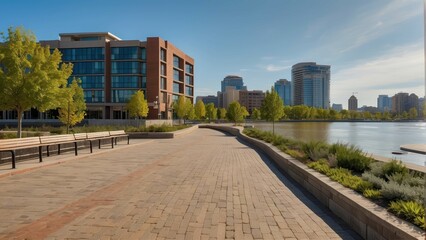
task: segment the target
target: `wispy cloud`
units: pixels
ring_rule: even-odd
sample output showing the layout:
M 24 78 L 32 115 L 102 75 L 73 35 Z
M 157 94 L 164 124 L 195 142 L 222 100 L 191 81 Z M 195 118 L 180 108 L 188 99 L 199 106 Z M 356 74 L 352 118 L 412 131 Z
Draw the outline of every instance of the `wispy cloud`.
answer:
M 271 72 L 276 72 L 286 70 L 292 67 L 289 65 L 283 65 L 269 64 L 264 67 L 266 71 Z
M 376 106 L 375 102 L 378 94 L 385 94 L 392 95 L 401 91 L 415 93 L 420 96 L 424 96 L 424 56 L 423 47 L 420 43 L 415 45 L 403 46 L 396 48 L 384 55 L 374 58 L 366 60 L 362 63 L 359 63 L 332 74 L 331 90 L 332 94 L 333 102 L 346 104 L 348 99 L 353 92 L 358 92 L 358 96 L 359 104 L 363 105 L 366 104 Z
M 396 25 L 400 24 L 423 13 L 423 9 L 419 7 L 419 0 L 393 0 L 380 9 L 375 8 L 365 9 L 356 18 L 341 25 L 341 27 L 336 31 L 330 33 L 327 38 L 323 39 L 327 42 L 325 45 L 325 51 L 336 51 L 336 53 L 344 53 L 362 46 L 396 29 Z

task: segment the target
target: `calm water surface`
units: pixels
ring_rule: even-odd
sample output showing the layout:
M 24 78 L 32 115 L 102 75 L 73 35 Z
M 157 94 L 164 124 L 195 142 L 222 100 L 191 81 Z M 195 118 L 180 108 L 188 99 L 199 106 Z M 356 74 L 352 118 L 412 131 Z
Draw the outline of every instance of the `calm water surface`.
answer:
M 418 165 L 425 166 L 426 160 L 426 155 L 410 153 L 402 155 L 393 155 L 391 151 L 399 151 L 400 145 L 407 144 L 426 144 L 426 122 L 331 122 L 284 122 L 275 124 L 275 132 L 285 137 L 306 141 L 319 140 L 326 141 L 330 143 L 334 143 L 339 142 L 352 144 L 358 146 L 366 152 L 372 154 L 400 160 Z M 254 123 L 253 125 L 257 128 L 264 130 L 272 131 L 272 123 Z

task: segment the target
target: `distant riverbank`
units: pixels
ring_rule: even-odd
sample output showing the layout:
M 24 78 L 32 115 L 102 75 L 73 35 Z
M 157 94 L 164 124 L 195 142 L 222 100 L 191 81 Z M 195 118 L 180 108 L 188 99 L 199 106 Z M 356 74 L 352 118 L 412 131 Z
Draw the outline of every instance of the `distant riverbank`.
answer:
M 341 142 L 358 146 L 366 152 L 371 154 L 404 161 L 405 162 L 425 166 L 426 156 L 424 155 L 409 153 L 401 155 L 393 155 L 391 151 L 399 151 L 399 146 L 405 144 L 426 143 L 426 122 L 422 121 L 393 121 L 389 122 L 367 121 L 324 121 L 314 120 L 312 121 L 283 121 L 275 124 L 275 132 L 285 137 L 307 141 L 325 141 L 329 143 Z M 272 123 L 259 122 L 250 123 L 259 129 L 272 131 Z

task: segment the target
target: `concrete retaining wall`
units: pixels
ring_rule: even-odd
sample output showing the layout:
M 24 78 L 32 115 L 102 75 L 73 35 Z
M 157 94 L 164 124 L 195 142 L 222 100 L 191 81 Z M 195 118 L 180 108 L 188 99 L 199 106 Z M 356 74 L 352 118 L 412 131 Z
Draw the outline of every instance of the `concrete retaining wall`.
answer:
M 236 136 L 256 148 L 262 151 L 272 160 L 277 164 L 283 173 L 289 176 L 312 194 L 323 204 L 344 221 L 364 239 L 425 239 L 425 232 L 419 228 L 388 213 L 387 210 L 370 201 L 351 189 L 346 188 L 338 183 L 331 180 L 326 176 L 319 173 L 309 168 L 301 162 L 282 152 L 275 146 L 242 134 L 242 128 L 237 128 L 225 126 L 205 125 L 200 125 L 200 128 L 209 128 L 229 133 Z

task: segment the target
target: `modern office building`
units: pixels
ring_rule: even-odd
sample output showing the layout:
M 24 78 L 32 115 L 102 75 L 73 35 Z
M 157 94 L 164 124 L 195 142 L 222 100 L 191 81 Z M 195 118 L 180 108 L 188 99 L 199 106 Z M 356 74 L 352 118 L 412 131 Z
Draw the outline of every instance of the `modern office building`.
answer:
M 412 94 L 404 93 L 400 92 L 402 93 L 395 94 L 392 98 L 392 111 L 395 113 L 400 114 L 404 112 L 409 112 L 411 108 L 415 108 L 419 114 L 421 112 L 421 108 L 419 103 L 419 99 L 417 95 L 413 93 Z
M 228 86 L 224 89 L 226 90 L 221 94 L 222 96 L 222 106 L 219 107 L 227 109 L 231 103 L 235 101 L 239 102 L 239 94 L 240 90 L 237 90 L 235 86 Z
M 292 66 L 292 91 L 293 105 L 304 105 L 319 108 L 328 109 L 330 106 L 330 65 L 318 65 L 314 62 L 302 62 L 304 63 L 299 63 Z
M 200 100 L 206 105 L 210 103 L 213 103 L 216 108 L 218 107 L 218 97 L 213 95 L 210 95 L 206 96 L 197 96 L 196 101 L 197 103 Z
M 284 102 L 284 105 L 292 106 L 292 89 L 291 82 L 286 79 L 280 79 L 274 83 L 274 88 L 275 90 Z
M 226 87 L 231 86 L 235 87 L 236 90 L 247 90 L 247 88 L 248 87 L 244 86 L 243 79 L 242 77 L 233 75 L 227 75 L 221 82 L 221 91 L 224 92 L 226 91 Z
M 392 98 L 387 95 L 379 95 L 377 99 L 377 107 L 380 112 L 392 111 Z
M 262 103 L 265 98 L 265 92 L 258 90 L 249 91 L 247 90 L 240 90 L 239 93 L 239 102 L 241 105 L 246 107 L 246 108 L 250 115 L 254 109 L 255 108 L 260 109 Z
M 339 112 L 343 110 L 343 108 L 342 104 L 332 104 L 332 109 L 338 112 Z
M 348 110 L 357 111 L 358 109 L 358 102 L 357 98 L 353 95 L 349 98 L 348 103 Z
M 62 61 L 73 63 L 73 73 L 70 79 L 77 77 L 81 79 L 85 98 L 88 109 L 86 118 L 119 119 L 127 118 L 126 104 L 131 96 L 138 90 L 142 90 L 148 102 L 149 108 L 148 119 L 170 119 L 172 115 L 172 103 L 180 96 L 186 97 L 193 103 L 194 87 L 194 60 L 169 42 L 157 37 L 148 37 L 145 41 L 133 40 L 123 40 L 108 32 L 91 32 L 87 33 L 62 33 L 59 40 L 40 41 L 41 45 L 59 49 L 63 53 Z

